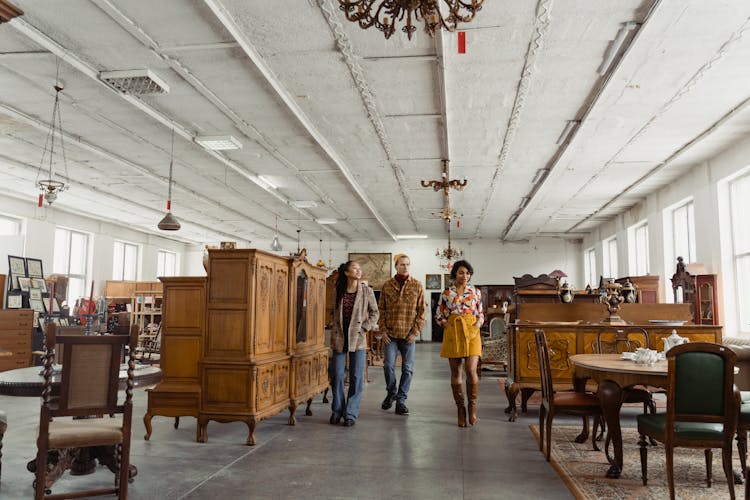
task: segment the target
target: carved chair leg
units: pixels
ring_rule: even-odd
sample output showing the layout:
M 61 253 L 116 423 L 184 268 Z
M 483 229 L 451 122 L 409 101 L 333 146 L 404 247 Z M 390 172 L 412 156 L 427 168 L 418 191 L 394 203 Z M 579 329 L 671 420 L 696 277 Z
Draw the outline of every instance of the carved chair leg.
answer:
M 713 456 L 711 448 L 704 450 L 705 458 L 706 471 L 706 475 L 707 487 L 711 488 L 712 484 L 712 458 Z M 733 479 L 732 482 L 733 484 Z
M 649 445 L 646 439 L 646 435 L 641 434 L 638 442 L 640 449 L 640 457 L 641 465 L 642 481 L 644 486 L 648 485 L 647 484 L 647 471 L 648 457 L 647 459 Z
M 742 470 L 742 474 L 745 475 L 745 480 L 747 480 L 746 467 L 747 469 L 747 430 L 738 428 L 736 435 L 737 447 L 738 453 L 740 460 Z

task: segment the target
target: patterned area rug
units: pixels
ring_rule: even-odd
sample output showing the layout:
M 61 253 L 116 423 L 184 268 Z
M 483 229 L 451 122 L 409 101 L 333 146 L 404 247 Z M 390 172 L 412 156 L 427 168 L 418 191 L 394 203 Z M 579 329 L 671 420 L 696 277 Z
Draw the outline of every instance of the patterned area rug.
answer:
M 611 499 L 644 500 L 670 498 L 666 478 L 665 453 L 662 445 L 648 447 L 648 486 L 642 486 L 637 429 L 631 428 L 623 429 L 624 457 L 624 469 L 619 479 L 609 479 L 604 476 L 608 468 L 605 453 L 592 450 L 590 440 L 581 444 L 573 442 L 581 427 L 569 426 L 558 426 L 553 423 L 551 461 L 560 476 L 578 500 Z M 675 452 L 674 467 L 676 499 L 718 499 L 729 498 L 729 493 L 721 463 L 721 450 L 715 449 L 713 453 L 712 473 L 713 479 L 711 488 L 707 488 L 704 454 L 702 450 L 677 448 Z M 735 485 L 736 498 L 744 498 L 744 485 Z M 733 451 L 734 471 L 741 471 L 735 447 Z M 539 442 L 538 426 L 530 425 L 533 434 Z

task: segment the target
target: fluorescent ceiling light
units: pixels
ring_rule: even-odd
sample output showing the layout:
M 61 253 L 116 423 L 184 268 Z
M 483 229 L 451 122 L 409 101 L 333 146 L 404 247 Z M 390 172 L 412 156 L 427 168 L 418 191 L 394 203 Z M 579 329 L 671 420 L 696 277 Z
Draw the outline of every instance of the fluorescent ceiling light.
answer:
M 99 73 L 99 78 L 117 90 L 125 94 L 132 95 L 141 95 L 164 94 L 169 93 L 169 86 L 157 75 L 149 69 L 138 69 L 134 70 L 129 70 L 107 71 Z
M 268 188 L 273 189 L 278 189 L 278 185 L 271 180 L 271 178 L 265 175 L 259 175 L 258 178 L 262 183 L 266 184 Z
M 315 220 L 318 224 L 325 225 L 330 225 L 338 223 L 337 219 L 333 218 L 320 218 Z
M 418 239 L 427 239 L 429 235 L 413 234 L 405 234 L 403 235 L 395 235 L 396 240 Z
M 195 142 L 207 149 L 212 150 L 227 150 L 242 149 L 242 144 L 237 139 L 230 135 L 225 135 L 223 136 L 199 136 L 195 138 Z
M 313 208 L 317 206 L 317 202 L 310 200 L 292 200 L 288 202 L 292 206 L 299 209 L 308 208 Z

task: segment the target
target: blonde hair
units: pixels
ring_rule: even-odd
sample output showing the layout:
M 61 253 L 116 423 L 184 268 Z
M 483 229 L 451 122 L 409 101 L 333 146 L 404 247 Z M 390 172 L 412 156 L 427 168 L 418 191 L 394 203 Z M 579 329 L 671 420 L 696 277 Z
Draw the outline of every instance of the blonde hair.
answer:
M 410 259 L 408 255 L 403 253 L 398 253 L 400 254 L 396 254 L 394 258 L 394 265 L 397 265 L 399 260 L 399 259 L 404 258 Z

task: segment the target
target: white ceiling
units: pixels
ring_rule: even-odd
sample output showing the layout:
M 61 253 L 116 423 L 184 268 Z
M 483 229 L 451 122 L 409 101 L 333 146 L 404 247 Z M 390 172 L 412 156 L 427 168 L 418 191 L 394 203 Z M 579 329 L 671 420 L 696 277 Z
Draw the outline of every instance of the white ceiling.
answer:
M 65 0 L 12 0 L 25 14 L 0 26 L 0 193 L 36 202 L 40 160 L 51 118 L 56 70 L 64 87 L 61 103 L 69 188 L 52 207 L 99 217 L 153 233 L 165 210 L 172 130 L 175 134 L 173 212 L 184 227 L 165 236 L 192 242 L 269 240 L 278 214 L 281 233 L 293 238 L 297 229 L 331 240 L 385 240 L 400 234 L 446 235 L 446 227 L 437 214 L 444 204 L 444 196 L 420 185 L 421 180 L 440 179 L 443 158 L 450 159 L 450 177 L 470 181 L 463 192 L 452 191 L 451 204 L 463 217 L 453 237 L 515 240 L 542 235 L 576 238 L 672 181 L 698 162 L 712 156 L 750 132 L 750 2 L 743 0 L 487 0 L 473 22 L 465 24 L 466 54 L 457 54 L 457 33 L 441 32 L 433 39 L 420 30 L 410 42 L 400 31 L 387 41 L 376 29 L 363 30 L 346 20 L 336 0 L 160 0 Z M 119 93 L 100 80 L 99 72 L 148 68 L 169 85 L 169 93 L 139 97 Z M 193 140 L 200 135 L 234 135 L 244 146 L 237 151 L 207 151 Z M 607 73 L 597 72 L 622 25 L 634 22 Z M 557 143 L 569 120 L 579 122 L 565 142 Z M 296 200 L 315 200 L 314 208 L 298 209 L 289 204 Z M 251 180 L 264 175 L 280 186 L 276 190 Z M 333 226 L 318 225 L 319 218 L 339 219 Z M 55 163 L 55 172 L 66 176 L 62 163 Z

